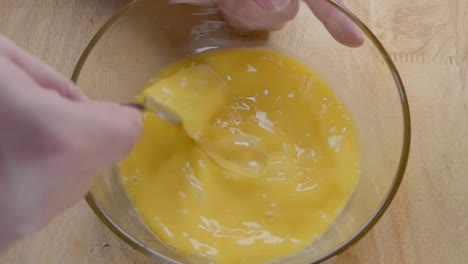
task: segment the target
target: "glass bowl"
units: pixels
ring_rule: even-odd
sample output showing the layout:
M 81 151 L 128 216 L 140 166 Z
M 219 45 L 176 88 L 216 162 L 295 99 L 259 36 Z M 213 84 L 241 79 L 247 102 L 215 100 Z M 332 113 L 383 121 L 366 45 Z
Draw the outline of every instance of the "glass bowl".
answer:
M 272 263 L 319 263 L 338 254 L 360 239 L 378 221 L 393 199 L 401 182 L 408 159 L 410 140 L 410 119 L 409 108 L 404 88 L 397 69 L 382 45 L 374 35 L 358 18 L 345 8 L 334 2 L 326 0 L 329 4 L 351 18 L 366 38 L 363 46 L 355 49 L 344 47 L 335 41 L 306 7 L 302 3 L 298 16 L 282 30 L 275 32 L 258 32 L 245 36 L 237 35 L 227 24 L 220 13 L 214 8 L 175 4 L 171 4 L 167 1 L 139 0 L 131 3 L 111 18 L 95 36 L 83 54 L 73 74 L 73 80 L 92 98 L 123 103 L 132 101 L 145 85 L 165 66 L 187 55 L 215 48 L 238 47 L 268 47 L 285 52 L 300 59 L 325 79 L 352 114 L 357 129 L 361 155 L 361 174 L 357 188 L 342 213 L 320 238 L 301 251 L 277 260 Z M 133 247 L 163 263 L 204 263 L 203 259 L 186 258 L 162 243 L 143 223 L 127 197 L 118 177 L 119 173 L 117 165 L 100 171 L 92 189 L 87 196 L 87 201 L 103 222 L 116 234 Z

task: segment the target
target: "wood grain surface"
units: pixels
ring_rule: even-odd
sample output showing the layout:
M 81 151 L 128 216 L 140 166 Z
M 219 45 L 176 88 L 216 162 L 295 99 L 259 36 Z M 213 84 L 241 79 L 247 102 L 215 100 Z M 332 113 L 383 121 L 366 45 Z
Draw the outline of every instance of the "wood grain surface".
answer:
M 339 257 L 337 263 L 402 263 L 467 263 L 468 253 L 468 106 L 468 2 L 464 0 L 395 0 L 391 1 L 373 0 L 348 0 L 350 6 L 370 27 L 388 49 L 400 70 L 408 92 L 412 116 L 413 140 L 408 168 L 402 185 L 392 205 L 381 220 L 368 235 Z M 69 77 L 81 53 L 91 38 L 110 15 L 125 4 L 128 0 L 0 0 L 0 33 L 6 35 L 28 50 Z M 56 219 L 42 232 L 19 243 L 0 260 L 0 264 L 32 263 L 37 264 L 59 264 L 156 263 L 132 249 L 111 233 L 90 210 L 85 202 L 81 202 Z

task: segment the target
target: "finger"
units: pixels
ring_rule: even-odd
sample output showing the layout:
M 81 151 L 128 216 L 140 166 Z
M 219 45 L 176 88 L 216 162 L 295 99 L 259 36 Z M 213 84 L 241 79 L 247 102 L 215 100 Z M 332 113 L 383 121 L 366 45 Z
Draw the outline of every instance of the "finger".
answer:
M 125 107 L 114 103 L 90 101 L 78 104 L 82 124 L 81 133 L 79 136 L 86 143 L 87 149 L 82 153 L 87 153 L 86 162 L 90 164 L 90 169 L 98 169 L 104 166 L 121 162 L 129 153 L 137 143 L 142 133 L 143 127 L 143 116 L 139 111 L 129 107 Z
M 67 126 L 57 137 L 61 137 L 61 141 L 65 143 L 66 148 L 61 155 L 51 162 L 51 175 L 62 175 L 62 177 L 55 177 L 48 187 L 54 193 L 44 200 L 51 201 L 56 197 L 64 198 L 58 203 L 52 203 L 44 207 L 43 213 L 47 219 L 75 203 L 91 188 L 93 180 L 97 172 L 110 166 L 121 162 L 131 151 L 138 141 L 142 132 L 143 122 L 141 112 L 129 107 L 124 107 L 114 103 L 93 101 L 81 102 L 72 102 L 56 96 L 55 98 L 50 97 L 49 105 L 54 103 L 53 111 L 58 114 L 61 118 L 49 118 L 56 123 L 56 128 Z
M 73 82 L 49 66 L 17 46 L 10 40 L 0 35 L 0 56 L 4 56 L 24 70 L 38 84 L 43 87 L 55 90 L 60 93 L 64 97 L 78 101 L 86 100 L 86 97 Z
M 285 24 L 287 22 L 293 19 L 296 15 L 299 9 L 299 0 L 218 0 L 218 6 L 223 12 L 226 18 L 231 25 L 237 28 L 251 30 L 277 30 L 282 28 Z
M 30 103 L 38 98 L 41 98 L 44 93 L 44 91 L 53 92 L 53 91 L 41 89 L 39 85 L 25 72 L 17 65 L 5 58 L 0 56 L 0 87 L 1 91 L 0 102 L 0 117 L 4 121 L 2 125 L 8 125 L 10 121 L 14 123 L 19 122 L 16 113 L 29 105 Z M 7 130 L 2 130 L 3 133 L 12 132 Z
M 358 47 L 362 45 L 364 41 L 362 36 L 353 22 L 344 14 L 330 4 L 323 0 L 304 0 L 309 7 L 315 15 L 324 25 L 331 35 L 339 42 L 350 47 Z M 335 0 L 338 4 L 343 4 L 342 0 Z

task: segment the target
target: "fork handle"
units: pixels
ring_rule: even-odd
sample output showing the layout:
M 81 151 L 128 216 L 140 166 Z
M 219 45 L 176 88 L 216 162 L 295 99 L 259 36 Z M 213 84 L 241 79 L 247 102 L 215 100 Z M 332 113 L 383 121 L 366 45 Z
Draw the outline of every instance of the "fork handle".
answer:
M 146 111 L 146 106 L 144 104 L 138 103 L 127 103 L 122 105 L 126 106 L 131 107 L 141 111 L 144 112 L 142 111 Z

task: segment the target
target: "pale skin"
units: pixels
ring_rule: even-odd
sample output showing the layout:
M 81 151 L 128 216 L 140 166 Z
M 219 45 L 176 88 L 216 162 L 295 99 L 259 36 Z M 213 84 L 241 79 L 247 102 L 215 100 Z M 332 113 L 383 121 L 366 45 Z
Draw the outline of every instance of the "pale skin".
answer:
M 142 115 L 136 110 L 108 102 L 96 101 L 87 97 L 67 78 L 29 54 L 4 37 L 0 36 L 0 230 L 0 255 L 4 252 L 16 241 L 41 229 L 54 217 L 80 200 L 90 188 L 95 173 L 98 169 L 120 161 L 129 153 L 140 137 L 143 127 Z M 209 5 L 217 5 L 224 13 L 228 21 L 235 27 L 246 29 L 276 30 L 282 27 L 298 13 L 299 0 L 174 0 L 174 2 Z M 359 47 L 364 40 L 346 17 L 321 0 L 304 0 L 311 10 L 338 42 L 351 47 Z

